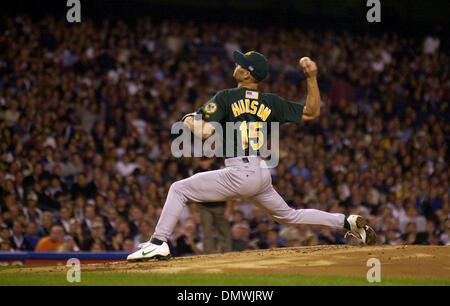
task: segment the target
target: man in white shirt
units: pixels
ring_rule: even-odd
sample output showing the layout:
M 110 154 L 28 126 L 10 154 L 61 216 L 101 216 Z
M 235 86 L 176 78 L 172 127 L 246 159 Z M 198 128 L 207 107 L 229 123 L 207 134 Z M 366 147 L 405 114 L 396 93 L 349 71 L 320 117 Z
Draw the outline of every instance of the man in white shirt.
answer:
M 426 218 L 418 214 L 417 210 L 414 206 L 410 206 L 406 211 L 406 215 L 400 218 L 399 223 L 400 230 L 402 233 L 405 232 L 407 225 L 411 222 L 415 223 L 417 228 L 417 232 L 424 232 L 426 229 Z
M 117 162 L 115 168 L 117 172 L 123 176 L 128 176 L 132 174 L 138 167 L 139 169 L 139 165 L 133 162 L 131 162 L 129 156 L 126 154 L 124 154 L 121 160 Z

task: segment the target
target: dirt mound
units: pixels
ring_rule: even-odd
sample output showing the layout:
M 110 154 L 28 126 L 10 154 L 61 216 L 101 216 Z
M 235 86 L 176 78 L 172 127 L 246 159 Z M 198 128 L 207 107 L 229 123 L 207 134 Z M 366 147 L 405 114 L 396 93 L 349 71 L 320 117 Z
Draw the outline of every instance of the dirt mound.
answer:
M 450 277 L 450 247 L 426 246 L 366 246 L 362 247 L 348 246 L 316 246 L 314 247 L 301 247 L 251 251 L 178 258 L 162 261 L 152 261 L 136 263 L 121 262 L 83 265 L 80 269 L 84 272 L 107 272 L 111 271 L 122 272 L 179 273 L 275 274 L 303 274 L 326 275 L 347 275 L 364 276 L 371 267 L 367 267 L 367 261 L 371 258 L 377 258 L 381 264 L 381 275 L 386 276 L 435 277 Z M 65 272 L 68 267 L 62 266 L 4 270 L 3 273 L 31 272 Z

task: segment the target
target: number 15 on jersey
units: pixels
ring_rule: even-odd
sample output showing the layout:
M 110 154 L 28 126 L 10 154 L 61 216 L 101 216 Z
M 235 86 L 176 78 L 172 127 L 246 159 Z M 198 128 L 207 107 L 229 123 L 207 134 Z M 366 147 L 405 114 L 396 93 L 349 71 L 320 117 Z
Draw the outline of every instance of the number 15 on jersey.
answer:
M 264 136 L 262 131 L 260 130 L 263 126 L 263 122 L 249 122 L 243 121 L 239 127 L 241 134 L 242 144 L 242 148 L 245 150 L 249 148 L 249 142 L 253 150 L 260 150 L 264 143 Z

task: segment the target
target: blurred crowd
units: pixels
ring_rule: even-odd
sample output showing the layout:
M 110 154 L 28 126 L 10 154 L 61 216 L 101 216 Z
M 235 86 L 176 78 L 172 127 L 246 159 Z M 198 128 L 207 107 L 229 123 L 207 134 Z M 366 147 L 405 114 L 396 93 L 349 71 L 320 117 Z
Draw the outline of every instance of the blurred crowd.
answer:
M 120 21 L 83 20 L 80 24 L 69 24 L 62 18 L 47 17 L 39 20 L 19 16 L 2 20 L 0 41 L 0 251 L 34 250 L 39 251 L 132 251 L 149 238 L 154 229 L 171 183 L 193 174 L 201 161 L 196 158 L 174 158 L 171 153 L 171 125 L 187 113 L 195 110 L 221 89 L 233 87 L 231 52 L 235 50 L 258 50 L 269 58 L 271 73 L 261 86 L 262 91 L 275 93 L 287 99 L 302 102 L 306 95 L 304 78 L 298 65 L 298 58 L 307 55 L 318 63 L 322 102 L 321 116 L 313 122 L 284 125 L 280 145 L 280 165 L 272 170 L 274 186 L 290 206 L 364 215 L 378 234 L 380 244 L 416 244 L 449 245 L 450 225 L 448 149 L 449 126 L 448 105 L 450 91 L 449 52 L 440 46 L 443 38 L 439 33 L 417 38 L 402 37 L 394 33 L 371 34 L 300 29 L 259 29 L 236 25 L 195 22 L 180 23 L 168 20 L 158 23 L 143 17 L 131 25 Z M 352 239 L 344 239 L 344 231 L 307 225 L 287 227 L 276 223 L 258 208 L 243 200 L 227 201 L 223 216 L 230 224 L 232 250 L 258 249 L 302 245 L 358 243 Z M 194 202 L 187 206 L 171 240 L 171 247 L 178 256 L 202 253 L 203 228 Z M 216 167 L 223 167 L 223 160 L 214 160 Z M 219 243 L 215 251 L 223 250 Z

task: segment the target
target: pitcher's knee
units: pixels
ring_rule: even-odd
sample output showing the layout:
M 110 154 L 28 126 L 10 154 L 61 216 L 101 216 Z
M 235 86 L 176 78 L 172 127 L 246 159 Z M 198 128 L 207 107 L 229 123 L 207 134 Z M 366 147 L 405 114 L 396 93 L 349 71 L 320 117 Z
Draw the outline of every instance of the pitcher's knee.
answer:
M 181 193 L 185 186 L 184 180 L 180 180 L 173 183 L 172 184 L 169 190 L 169 192 L 172 191 L 177 193 Z

